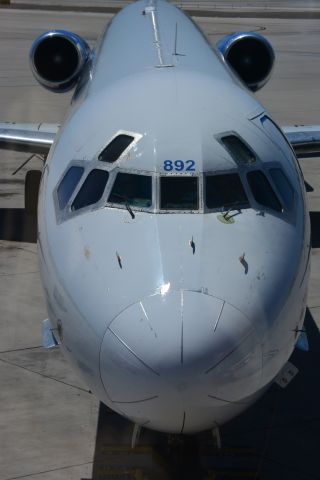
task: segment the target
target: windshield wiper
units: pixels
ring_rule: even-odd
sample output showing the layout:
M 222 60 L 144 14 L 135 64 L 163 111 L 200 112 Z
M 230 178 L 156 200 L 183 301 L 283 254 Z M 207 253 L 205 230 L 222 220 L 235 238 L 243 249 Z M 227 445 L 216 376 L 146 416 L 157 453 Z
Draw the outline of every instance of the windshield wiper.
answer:
M 110 196 L 114 196 L 119 198 L 123 200 L 125 200 L 125 204 L 124 204 L 132 219 L 136 218 L 129 204 L 128 198 L 125 196 L 116 193 L 112 193 L 112 191 Z
M 240 203 L 238 199 L 237 201 L 235 201 L 223 215 L 223 216 L 227 221 L 230 212 L 235 209 L 236 205 L 238 205 Z
M 135 216 L 128 202 L 127 201 L 125 205 L 126 207 L 126 208 L 130 214 L 133 220 L 135 217 Z

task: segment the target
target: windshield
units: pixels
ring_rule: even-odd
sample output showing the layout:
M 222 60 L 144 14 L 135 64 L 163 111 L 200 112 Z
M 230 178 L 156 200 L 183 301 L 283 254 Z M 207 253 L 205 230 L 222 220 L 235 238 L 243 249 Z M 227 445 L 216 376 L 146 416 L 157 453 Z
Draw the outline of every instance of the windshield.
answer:
M 254 154 L 249 148 L 241 139 L 234 135 L 228 135 L 221 138 L 221 141 L 237 164 L 248 164 L 255 163 L 256 159 Z
M 198 191 L 198 177 L 189 177 L 183 176 L 179 177 L 169 176 L 162 176 L 160 179 L 160 208 L 163 210 L 199 210 Z
M 96 203 L 101 199 L 107 183 L 109 175 L 108 171 L 97 169 L 93 169 L 88 175 L 80 189 L 72 205 L 72 210 L 77 210 Z
M 111 163 L 115 162 L 122 154 L 134 140 L 134 137 L 125 134 L 121 134 L 114 138 L 100 154 L 98 158 L 101 161 Z
M 280 212 L 282 211 L 282 207 L 267 178 L 262 171 L 258 170 L 247 173 L 247 179 L 255 199 L 258 203 L 271 209 Z
M 152 177 L 148 175 L 141 175 L 125 173 L 118 173 L 117 175 L 109 197 L 108 202 L 123 205 L 128 205 L 145 208 L 151 207 L 152 203 Z
M 205 181 L 206 195 L 205 199 L 207 208 L 214 209 L 220 209 L 238 205 L 244 207 L 249 207 L 249 202 L 241 182 L 239 175 L 236 172 L 231 174 L 213 175 L 209 175 L 205 177 Z

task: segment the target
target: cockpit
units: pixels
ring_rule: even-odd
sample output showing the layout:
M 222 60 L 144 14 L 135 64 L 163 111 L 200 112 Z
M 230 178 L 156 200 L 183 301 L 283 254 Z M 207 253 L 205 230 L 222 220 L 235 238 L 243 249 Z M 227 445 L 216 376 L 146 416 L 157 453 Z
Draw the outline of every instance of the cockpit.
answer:
M 274 215 L 284 215 L 292 213 L 295 197 L 295 191 L 280 162 L 262 163 L 248 145 L 239 137 L 233 133 L 224 134 L 217 139 L 234 161 L 235 167 L 224 171 L 196 172 L 193 161 L 164 161 L 164 171 L 153 172 L 130 168 L 126 162 L 119 163 L 118 160 L 128 153 L 138 139 L 132 134 L 120 133 L 114 137 L 98 155 L 95 162 L 72 162 L 64 173 L 54 193 L 58 221 L 62 222 L 77 214 L 102 208 L 113 209 L 127 209 L 134 219 L 134 211 L 156 214 L 168 214 L 181 213 L 192 214 L 220 212 L 235 210 L 241 211 L 251 209 L 260 211 L 265 210 Z

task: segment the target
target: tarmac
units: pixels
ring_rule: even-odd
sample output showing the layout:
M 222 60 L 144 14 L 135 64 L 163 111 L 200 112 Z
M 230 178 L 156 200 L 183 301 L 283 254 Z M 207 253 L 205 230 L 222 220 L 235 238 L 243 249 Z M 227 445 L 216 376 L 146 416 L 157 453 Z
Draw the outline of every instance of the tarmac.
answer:
M 307 194 L 312 224 L 312 265 L 306 322 L 310 345 L 309 353 L 295 351 L 292 361 L 301 371 L 285 390 L 274 385 L 255 406 L 222 429 L 222 449 L 218 450 L 206 434 L 186 440 L 184 444 L 169 444 L 162 436 L 144 433 L 139 448 L 133 453 L 128 446 L 130 434 L 128 425 L 120 421 L 100 404 L 67 364 L 58 349 L 46 350 L 41 347 L 41 321 L 47 317 L 40 283 L 35 243 L 31 233 L 33 223 L 23 212 L 25 168 L 13 177 L 12 172 L 28 158 L 26 154 L 1 151 L 0 200 L 0 480 L 26 479 L 31 480 L 129 479 L 186 478 L 200 479 L 247 478 L 281 480 L 319 479 L 320 393 L 319 371 L 320 351 L 320 167 L 319 158 L 311 158 L 300 161 L 306 181 L 313 190 Z M 257 14 L 257 18 L 194 18 L 213 44 L 222 36 L 233 31 L 253 30 L 261 32 L 269 38 L 276 51 L 277 59 L 272 78 L 257 96 L 280 124 L 320 123 L 320 25 L 318 19 L 266 18 Z M 29 69 L 28 54 L 31 42 L 37 35 L 50 28 L 60 28 L 75 31 L 94 45 L 104 25 L 112 18 L 111 14 L 9 9 L 0 9 L 0 120 L 22 122 L 62 122 L 68 107 L 70 94 L 56 95 L 45 90 L 37 84 Z M 42 160 L 34 158 L 28 168 L 41 168 Z M 306 4 L 297 0 L 293 3 L 296 9 Z

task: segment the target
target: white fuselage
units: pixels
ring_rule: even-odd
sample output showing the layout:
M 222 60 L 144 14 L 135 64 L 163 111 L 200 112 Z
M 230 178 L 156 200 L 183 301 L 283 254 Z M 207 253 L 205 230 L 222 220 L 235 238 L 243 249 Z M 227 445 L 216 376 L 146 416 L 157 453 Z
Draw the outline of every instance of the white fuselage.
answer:
M 101 40 L 91 70 L 76 97 L 69 116 L 50 154 L 44 171 L 39 204 L 39 252 L 42 278 L 52 327 L 58 329 L 62 351 L 81 372 L 90 389 L 109 407 L 139 424 L 162 431 L 192 433 L 224 423 L 248 407 L 274 378 L 291 355 L 304 319 L 309 268 L 309 226 L 302 181 L 293 153 L 281 134 L 266 116 L 265 110 L 240 83 L 217 52 L 213 51 L 197 28 L 182 12 L 166 2 L 147 2 L 143 0 L 127 7 L 115 17 Z M 291 206 L 278 211 L 259 205 L 248 183 L 247 173 L 259 169 L 270 179 L 269 170 L 281 166 L 294 191 Z M 206 208 L 206 174 L 225 174 L 238 173 L 250 204 L 250 208 L 232 208 L 225 222 L 221 210 Z M 149 175 L 152 179 L 152 205 L 147 208 L 126 207 L 108 201 L 117 172 Z M 191 211 L 161 209 L 160 179 L 168 175 L 197 177 L 199 206 Z M 93 169 L 108 171 L 109 177 L 100 200 L 76 211 L 71 208 L 84 180 Z M 255 153 L 255 163 L 237 164 L 220 142 L 221 135 L 232 132 L 239 136 Z M 97 158 L 112 139 L 123 132 L 135 138 L 132 146 L 112 164 Z M 57 188 L 71 165 L 84 168 L 81 179 L 64 207 L 59 206 Z M 176 160 L 192 163 L 193 170 L 174 170 Z

